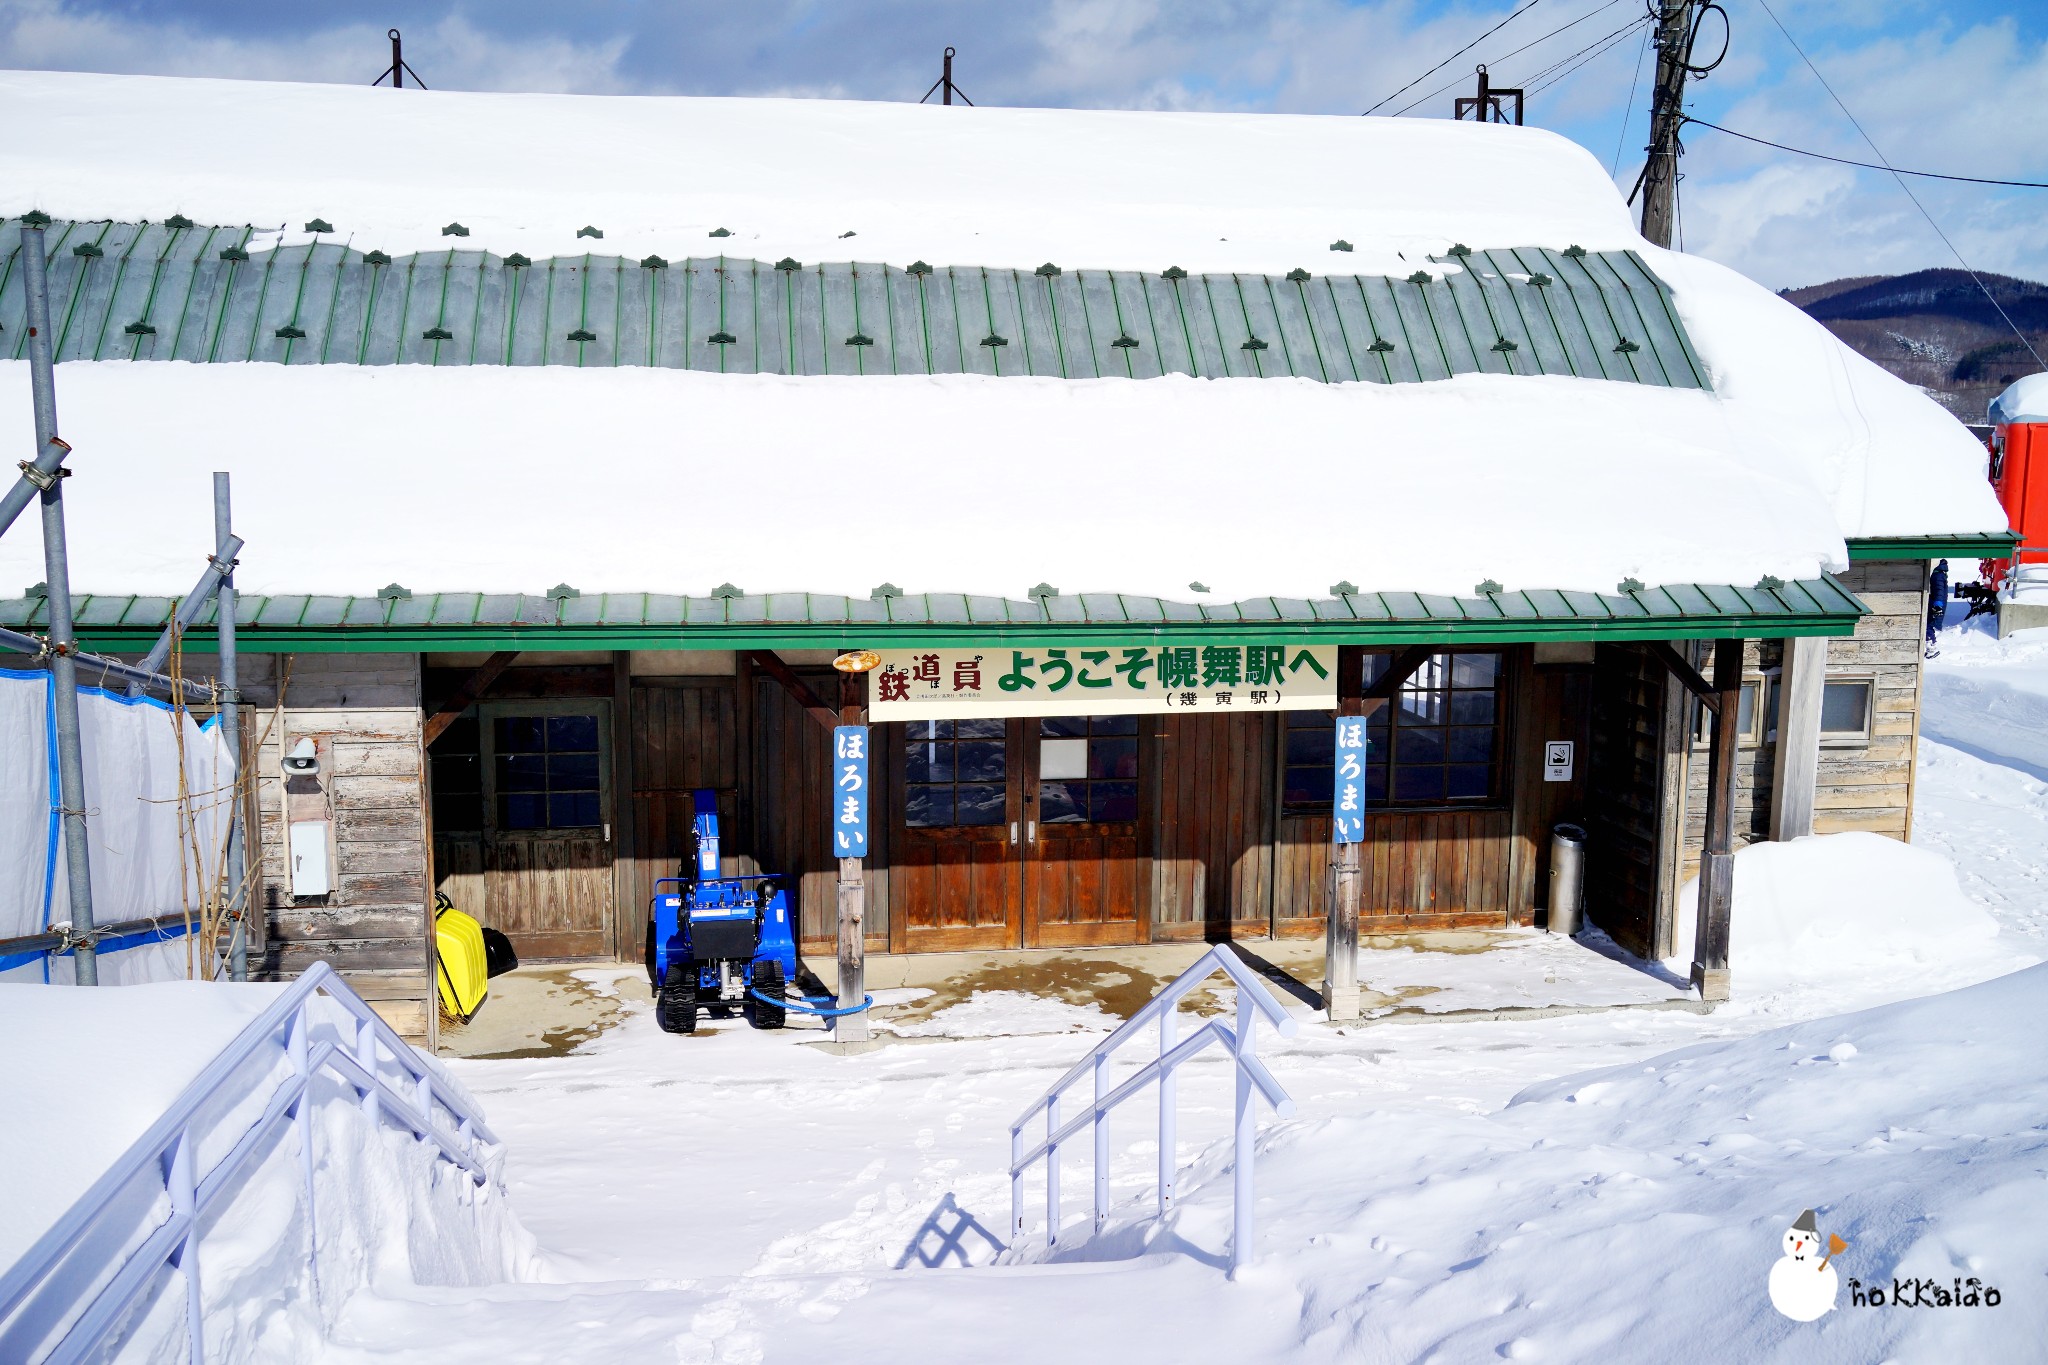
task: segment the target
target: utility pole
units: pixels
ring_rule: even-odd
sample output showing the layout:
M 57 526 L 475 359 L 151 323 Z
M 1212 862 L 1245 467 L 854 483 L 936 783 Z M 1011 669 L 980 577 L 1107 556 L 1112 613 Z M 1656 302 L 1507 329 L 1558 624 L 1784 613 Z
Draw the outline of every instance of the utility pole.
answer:
M 1657 19 L 1655 44 L 1658 54 L 1655 85 L 1652 93 L 1650 142 L 1641 184 L 1642 199 L 1641 234 L 1653 244 L 1668 248 L 1672 245 L 1676 208 L 1677 162 L 1683 117 L 1683 91 L 1686 78 L 1691 71 L 1689 45 L 1696 10 L 1701 8 L 1704 0 L 1655 0 Z

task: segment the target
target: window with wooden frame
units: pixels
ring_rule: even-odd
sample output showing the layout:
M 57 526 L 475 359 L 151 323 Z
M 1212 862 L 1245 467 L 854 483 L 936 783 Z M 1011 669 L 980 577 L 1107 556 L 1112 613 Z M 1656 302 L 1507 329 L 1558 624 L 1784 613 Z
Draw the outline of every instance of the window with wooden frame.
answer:
M 1005 720 L 977 718 L 907 722 L 904 727 L 905 824 L 912 828 L 1000 825 L 1006 818 L 1008 768 Z
M 1830 676 L 1824 681 L 1821 708 L 1820 742 L 1823 747 L 1860 747 L 1869 745 L 1873 733 L 1875 692 L 1875 677 L 1868 675 L 1855 676 Z
M 1772 680 L 1761 674 L 1745 674 L 1739 696 L 1737 728 L 1739 748 L 1752 748 L 1764 743 L 1766 720 L 1774 729 L 1776 722 L 1776 697 L 1770 694 Z M 1709 746 L 1714 716 L 1706 707 L 1694 699 L 1695 719 L 1694 748 L 1705 749 Z M 1767 699 L 1767 706 L 1759 706 L 1759 699 Z
M 604 719 L 598 704 L 511 702 L 480 704 L 454 721 L 429 749 L 433 793 L 432 816 L 436 833 L 531 834 L 568 831 L 601 831 L 608 825 L 605 791 L 607 761 L 602 734 Z
M 1395 697 L 1369 717 L 1365 799 L 1369 808 L 1437 808 L 1484 804 L 1498 799 L 1501 790 L 1500 757 L 1506 715 L 1503 655 L 1494 650 L 1465 650 L 1435 654 L 1414 672 Z M 1283 810 L 1295 815 L 1327 813 L 1332 795 L 1333 712 L 1287 712 L 1283 736 Z M 1395 655 L 1392 651 L 1370 651 L 1365 654 L 1363 686 L 1369 687 L 1386 673 Z

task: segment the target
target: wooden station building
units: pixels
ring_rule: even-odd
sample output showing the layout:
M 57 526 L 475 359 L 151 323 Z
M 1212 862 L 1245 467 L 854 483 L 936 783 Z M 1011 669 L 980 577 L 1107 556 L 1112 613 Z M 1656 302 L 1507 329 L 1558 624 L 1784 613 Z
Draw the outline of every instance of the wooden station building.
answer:
M 1446 596 L 1370 582 L 1223 602 L 1126 595 L 1111 582 L 985 597 L 878 585 L 866 596 L 819 594 L 800 582 L 698 591 L 484 593 L 376 586 L 391 570 L 365 560 L 359 596 L 244 592 L 238 628 L 261 823 L 259 960 L 268 974 L 332 959 L 412 1034 L 431 1032 L 431 908 L 437 891 L 508 933 L 526 960 L 639 960 L 653 881 L 688 859 L 692 791 L 717 791 L 729 871 L 786 873 L 800 913 L 803 952 L 830 954 L 837 934 L 828 726 L 851 714 L 874 725 L 865 951 L 902 953 L 1324 935 L 1331 901 L 1332 714 L 1370 713 L 1357 929 L 1368 934 L 1543 923 L 1551 828 L 1569 819 L 1588 830 L 1586 913 L 1632 953 L 1670 954 L 1680 885 L 1696 872 L 1717 802 L 1734 843 L 1850 829 L 1909 835 L 1928 567 L 1938 557 L 1975 560 L 2010 542 L 1995 519 L 1849 539 L 1835 571 L 1752 583 L 1622 582 L 1601 593 L 1480 583 Z M 723 255 L 522 257 L 468 246 L 392 257 L 313 229 L 283 242 L 242 226 L 59 217 L 48 227 L 61 399 L 79 364 L 118 359 L 287 366 L 600 367 L 813 377 L 946 376 L 1160 383 L 1182 376 L 1250 384 L 1424 386 L 1475 375 L 1713 393 L 1715 370 L 1644 254 L 1550 242 L 1436 250 L 1408 274 L 1267 274 L 771 261 Z M 175 604 L 166 598 L 92 591 L 76 604 L 83 645 L 109 652 L 146 646 Z M 18 346 L 23 303 L 11 242 L 0 238 L 0 345 Z M 0 599 L 0 625 L 35 631 L 45 607 L 35 595 Z M 310 738 L 320 769 L 286 786 L 280 752 Z M 849 678 L 830 662 L 847 650 L 877 651 L 882 667 Z M 248 525 L 251 561 L 283 529 Z M 294 860 L 310 850 L 324 875 L 298 882 Z M 1718 742 L 1723 794 L 1709 794 L 1709 750 Z M 1732 699 L 1717 727 L 1695 695 Z

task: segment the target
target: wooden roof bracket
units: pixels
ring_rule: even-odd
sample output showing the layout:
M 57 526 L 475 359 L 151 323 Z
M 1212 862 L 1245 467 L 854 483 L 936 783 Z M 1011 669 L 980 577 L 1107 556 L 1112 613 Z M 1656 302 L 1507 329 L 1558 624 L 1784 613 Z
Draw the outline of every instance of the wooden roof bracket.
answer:
M 794 673 L 774 651 L 768 650 L 745 651 L 747 659 L 753 666 L 773 678 L 818 723 L 829 731 L 841 723 L 838 714 L 822 700 L 810 686 Z
M 517 657 L 518 651 L 501 651 L 493 654 L 427 717 L 423 725 L 423 747 L 430 746 L 446 731 L 465 710 L 488 690 Z
M 1649 641 L 1648 647 L 1667 669 L 1710 713 L 1718 715 L 1721 703 L 1720 693 L 1667 641 Z

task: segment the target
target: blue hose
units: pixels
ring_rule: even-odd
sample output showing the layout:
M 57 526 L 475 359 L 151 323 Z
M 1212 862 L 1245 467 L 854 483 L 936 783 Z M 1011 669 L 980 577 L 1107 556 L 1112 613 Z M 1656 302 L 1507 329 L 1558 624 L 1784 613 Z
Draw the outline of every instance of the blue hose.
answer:
M 854 1014 L 868 1009 L 874 1002 L 871 994 L 865 996 L 861 1005 L 844 1008 L 823 1008 L 795 999 L 780 999 L 766 995 L 757 989 L 750 988 L 750 994 L 761 1003 L 795 1010 L 825 1018 L 833 1018 Z M 819 1000 L 828 1000 L 832 997 L 815 997 Z

